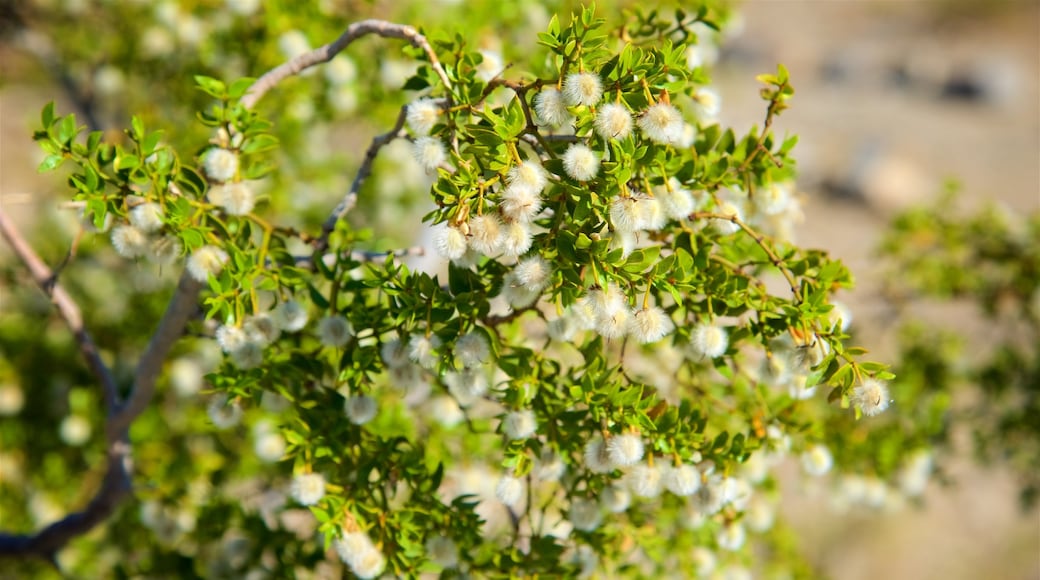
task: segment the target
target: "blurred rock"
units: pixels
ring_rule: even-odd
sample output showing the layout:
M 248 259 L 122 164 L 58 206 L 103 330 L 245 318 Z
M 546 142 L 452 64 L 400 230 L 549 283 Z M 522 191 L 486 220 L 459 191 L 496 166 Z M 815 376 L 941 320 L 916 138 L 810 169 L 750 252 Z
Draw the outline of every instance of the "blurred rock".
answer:
M 938 186 L 938 181 L 929 175 L 921 166 L 899 154 L 888 150 L 879 141 L 867 141 L 861 145 L 849 167 L 837 175 L 823 180 L 822 189 L 830 196 L 864 203 L 885 214 L 892 214 L 925 201 L 932 195 Z

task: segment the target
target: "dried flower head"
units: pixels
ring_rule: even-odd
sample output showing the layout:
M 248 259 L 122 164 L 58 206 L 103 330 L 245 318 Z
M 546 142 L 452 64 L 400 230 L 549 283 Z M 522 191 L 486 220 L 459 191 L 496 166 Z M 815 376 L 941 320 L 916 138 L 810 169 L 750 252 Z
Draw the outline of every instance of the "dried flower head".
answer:
M 438 121 L 440 113 L 440 107 L 435 99 L 425 98 L 420 98 L 407 106 L 406 121 L 408 125 L 417 136 L 424 136 L 429 134 Z
M 879 414 L 886 410 L 890 403 L 890 397 L 887 385 L 882 381 L 875 379 L 865 379 L 862 383 L 853 388 L 850 400 L 852 404 L 861 409 L 864 415 L 869 416 L 874 416 Z
M 603 105 L 599 110 L 595 122 L 595 131 L 604 139 L 623 139 L 630 135 L 633 127 L 633 123 L 632 116 L 624 105 L 617 103 L 610 103 Z
M 502 235 L 502 222 L 496 214 L 484 214 L 471 217 L 469 221 L 469 237 L 468 244 L 470 248 L 482 254 L 489 256 L 497 254 L 500 250 Z
M 728 347 L 728 338 L 725 330 L 713 322 L 709 323 L 701 323 L 692 330 L 690 334 L 690 346 L 691 354 L 697 357 L 712 358 L 716 358 L 725 353 Z
M 445 223 L 435 227 L 433 243 L 438 254 L 447 259 L 452 260 L 459 260 L 465 255 L 468 245 L 466 237 L 460 230 Z
M 564 154 L 562 159 L 565 172 L 569 176 L 577 181 L 588 181 L 594 178 L 597 174 L 599 169 L 600 161 L 597 155 L 588 147 L 582 144 L 572 144 Z
M 534 106 L 537 117 L 545 124 L 554 127 L 559 127 L 569 125 L 572 120 L 572 116 L 568 110 L 562 92 L 552 86 L 541 90 L 534 98 Z
M 569 105 L 574 106 L 592 106 L 598 103 L 603 93 L 602 84 L 598 75 L 588 72 L 570 73 L 564 80 L 563 85 L 563 94 L 565 102 Z
M 656 143 L 676 145 L 682 138 L 684 123 L 681 113 L 672 104 L 660 102 L 649 107 L 638 119 L 638 125 L 648 139 Z
M 207 245 L 197 249 L 189 256 L 186 266 L 189 273 L 194 279 L 200 282 L 206 282 L 209 275 L 218 275 L 229 259 L 227 252 L 217 247 L 211 245 Z
M 447 161 L 447 151 L 442 141 L 434 137 L 428 136 L 423 136 L 416 139 L 413 143 L 413 156 L 422 168 L 428 172 L 434 172 L 439 167 Z

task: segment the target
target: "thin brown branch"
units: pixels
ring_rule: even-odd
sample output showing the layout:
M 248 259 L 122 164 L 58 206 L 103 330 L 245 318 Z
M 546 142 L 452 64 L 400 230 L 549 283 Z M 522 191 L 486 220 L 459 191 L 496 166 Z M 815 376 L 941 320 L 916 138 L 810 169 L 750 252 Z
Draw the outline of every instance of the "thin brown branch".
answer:
M 266 92 L 283 80 L 306 69 L 329 61 L 358 38 L 371 34 L 375 34 L 382 37 L 402 39 L 423 50 L 429 60 L 431 65 L 445 87 L 450 91 L 452 85 L 432 48 L 426 38 L 413 27 L 380 20 L 369 19 L 351 24 L 341 36 L 333 42 L 298 56 L 269 71 L 260 77 L 247 91 L 241 102 L 247 108 L 252 108 Z
M 729 221 L 737 225 L 755 241 L 766 254 L 773 266 L 777 268 L 783 275 L 788 283 L 794 298 L 800 304 L 801 298 L 797 283 L 793 275 L 766 240 L 766 236 L 757 231 L 741 219 L 735 215 L 727 215 L 708 212 L 695 212 L 690 215 L 690 219 L 715 219 Z
M 175 291 L 160 322 L 136 368 L 133 387 L 126 401 L 120 406 L 116 415 L 110 419 L 106 427 L 110 440 L 117 438 L 148 405 L 154 394 L 155 384 L 167 355 L 174 344 L 182 335 L 187 322 L 197 310 L 198 296 L 203 285 L 185 271 L 182 275 Z
M 100 356 L 99 351 L 90 334 L 85 328 L 81 312 L 77 304 L 61 285 L 57 283 L 55 275 L 28 244 L 17 228 L 4 211 L 0 208 L 0 234 L 9 244 L 20 261 L 26 266 L 37 285 L 46 293 L 73 334 L 81 353 L 86 361 L 88 366 L 101 385 L 107 413 L 112 414 L 118 405 L 118 390 L 116 382 L 109 369 Z

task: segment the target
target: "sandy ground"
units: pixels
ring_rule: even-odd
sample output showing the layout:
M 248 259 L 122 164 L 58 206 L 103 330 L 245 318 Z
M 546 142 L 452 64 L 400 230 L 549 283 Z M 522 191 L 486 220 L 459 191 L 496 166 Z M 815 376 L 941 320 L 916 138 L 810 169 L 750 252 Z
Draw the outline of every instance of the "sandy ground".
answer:
M 800 134 L 797 153 L 803 176 L 800 184 L 809 196 L 801 243 L 829 249 L 853 269 L 861 286 L 846 300 L 859 310 L 860 321 L 882 306 L 873 298 L 877 285 L 871 253 L 887 220 L 899 207 L 928 201 L 947 177 L 960 180 L 967 205 L 986 199 L 998 200 L 1016 212 L 1040 209 L 1040 2 L 1032 0 L 980 1 L 761 0 L 744 2 L 744 31 L 728 44 L 716 76 L 723 99 L 723 122 L 740 131 L 760 122 L 764 110 L 753 75 L 774 70 L 778 61 L 789 67 L 797 92 L 791 108 L 776 122 L 777 131 Z M 904 579 L 1040 579 L 1040 512 L 1022 514 L 1016 505 L 1016 487 L 1005 472 L 981 469 L 966 461 L 949 467 L 957 485 L 949 489 L 932 488 L 925 507 L 882 516 L 832 514 L 823 495 L 797 494 L 785 503 L 813 561 L 832 577 L 847 580 L 875 578 Z M 42 158 L 28 136 L 42 101 L 37 93 L 9 86 L 0 91 L 0 205 L 20 218 L 28 219 L 50 187 L 31 170 Z M 960 78 L 972 79 L 985 95 L 979 100 L 940 98 Z M 883 352 L 891 329 L 867 326 L 861 329 L 864 345 Z M 855 196 L 830 195 L 824 184 L 842 185 Z

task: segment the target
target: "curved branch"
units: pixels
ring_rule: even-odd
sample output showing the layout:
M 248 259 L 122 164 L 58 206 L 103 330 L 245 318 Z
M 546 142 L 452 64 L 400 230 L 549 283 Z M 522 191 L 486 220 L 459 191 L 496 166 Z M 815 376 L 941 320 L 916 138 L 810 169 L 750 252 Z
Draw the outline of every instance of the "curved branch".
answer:
M 260 77 L 247 91 L 241 102 L 247 108 L 252 108 L 265 93 L 287 77 L 297 74 L 308 68 L 327 62 L 360 37 L 373 34 L 386 38 L 396 38 L 404 40 L 423 50 L 444 86 L 450 91 L 452 85 L 432 48 L 426 38 L 411 26 L 396 24 L 380 20 L 370 19 L 351 24 L 341 36 L 333 42 L 298 56 L 269 71 Z
M 110 370 L 102 360 L 98 349 L 89 333 L 84 326 L 80 309 L 72 298 L 57 281 L 55 275 L 28 244 L 5 212 L 0 208 L 0 234 L 8 243 L 20 261 L 26 266 L 37 285 L 46 293 L 73 334 L 81 352 L 91 371 L 102 386 L 105 405 L 108 413 L 113 413 L 118 404 L 118 391 L 116 382 Z

